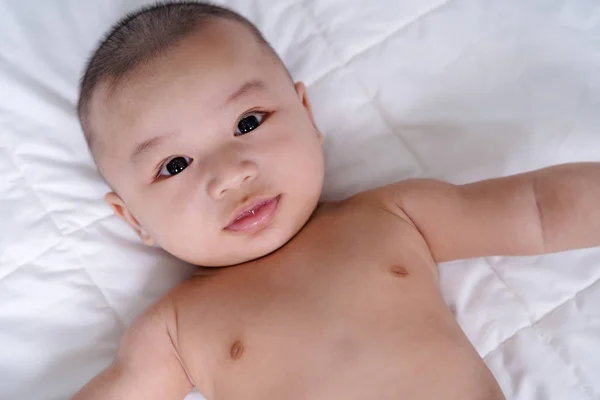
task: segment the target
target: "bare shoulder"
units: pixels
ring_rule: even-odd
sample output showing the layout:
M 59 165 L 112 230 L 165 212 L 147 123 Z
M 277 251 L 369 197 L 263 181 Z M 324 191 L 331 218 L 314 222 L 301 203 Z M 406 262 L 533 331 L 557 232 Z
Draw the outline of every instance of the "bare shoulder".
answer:
M 175 336 L 174 331 L 176 328 L 175 320 L 176 321 L 174 304 L 172 299 L 172 295 L 169 293 L 154 303 L 135 319 L 124 335 L 122 343 L 121 350 L 129 350 L 140 342 L 144 342 L 148 340 L 164 342 L 166 345 L 171 343 L 171 337 Z
M 356 194 L 345 201 L 348 206 L 363 209 L 361 222 L 372 227 L 365 230 L 370 232 L 370 238 L 376 238 L 374 243 L 369 244 L 370 248 L 379 248 L 378 252 L 382 257 L 392 259 L 404 266 L 421 270 L 421 266 L 434 274 L 426 276 L 437 276 L 437 268 L 429 244 L 419 226 L 413 220 L 411 215 L 402 208 L 397 200 L 399 191 L 412 195 L 417 182 L 411 181 L 405 181 L 377 188 Z
M 170 318 L 172 314 L 172 308 L 168 295 L 151 306 L 137 318 L 125 333 L 116 356 L 112 364 L 100 374 L 93 379 L 76 394 L 74 399 L 114 399 L 118 398 L 139 399 L 143 398 L 180 399 L 184 397 L 194 385 L 181 362 L 170 332 Z
M 456 186 L 445 182 L 433 179 L 410 179 L 390 184 L 357 194 L 348 200 L 355 201 L 379 207 L 415 227 L 415 223 L 410 216 L 410 208 L 417 204 L 422 206 L 427 205 L 438 205 L 451 199 L 456 194 Z

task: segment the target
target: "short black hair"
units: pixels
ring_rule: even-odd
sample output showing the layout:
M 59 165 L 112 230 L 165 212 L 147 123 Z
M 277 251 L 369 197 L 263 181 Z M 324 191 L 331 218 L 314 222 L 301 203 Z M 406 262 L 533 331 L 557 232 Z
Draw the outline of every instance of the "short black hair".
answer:
M 259 42 L 263 45 L 283 64 L 276 53 L 255 25 L 243 16 L 227 8 L 203 2 L 189 1 L 180 1 L 176 2 L 163 2 L 142 8 L 135 12 L 129 14 L 116 23 L 107 33 L 89 59 L 81 79 L 77 112 L 88 146 L 94 157 L 94 141 L 88 119 L 89 102 L 97 85 L 104 80 L 109 79 L 114 82 L 144 63 L 150 61 L 180 41 L 217 18 L 235 21 L 245 25 Z

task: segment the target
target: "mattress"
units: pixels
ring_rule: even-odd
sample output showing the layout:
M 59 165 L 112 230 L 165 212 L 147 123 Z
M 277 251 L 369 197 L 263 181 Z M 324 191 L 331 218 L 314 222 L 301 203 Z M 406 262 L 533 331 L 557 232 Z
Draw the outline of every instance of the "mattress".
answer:
M 521 172 L 553 164 L 575 161 L 600 161 L 600 3 L 595 0 L 232 0 L 219 2 L 237 10 L 259 25 L 296 78 L 307 83 L 319 127 L 325 133 L 326 173 L 323 200 L 338 199 L 383 184 L 414 177 L 434 177 L 458 183 Z M 150 303 L 191 274 L 192 268 L 160 251 L 142 246 L 127 226 L 110 213 L 102 198 L 108 188 L 96 171 L 87 150 L 74 112 L 80 75 L 87 56 L 108 27 L 127 12 L 150 2 L 138 0 L 56 1 L 6 0 L 0 2 L 0 343 L 0 399 L 65 399 L 111 362 L 126 326 Z M 509 400 L 600 400 L 600 248 L 534 257 L 489 257 L 439 265 L 443 294 L 456 318 L 499 382 Z

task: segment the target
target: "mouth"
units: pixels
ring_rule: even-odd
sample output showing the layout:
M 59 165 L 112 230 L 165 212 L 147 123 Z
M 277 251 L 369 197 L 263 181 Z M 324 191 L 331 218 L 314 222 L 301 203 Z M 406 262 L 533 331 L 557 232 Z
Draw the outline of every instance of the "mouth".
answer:
M 268 199 L 260 200 L 241 210 L 236 211 L 233 218 L 225 228 L 226 230 L 243 233 L 254 233 L 268 225 L 272 220 L 276 213 L 281 196 L 279 195 Z

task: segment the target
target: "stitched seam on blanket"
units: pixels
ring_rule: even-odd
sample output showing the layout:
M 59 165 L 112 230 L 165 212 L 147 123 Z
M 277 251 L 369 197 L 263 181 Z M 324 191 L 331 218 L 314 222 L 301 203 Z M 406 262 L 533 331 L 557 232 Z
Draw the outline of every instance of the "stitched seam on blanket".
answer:
M 375 47 L 385 43 L 400 32 L 414 24 L 416 22 L 449 3 L 452 0 L 445 0 L 424 11 L 423 13 L 419 14 L 410 20 L 394 29 L 379 39 L 353 54 L 344 61 L 341 56 L 338 57 L 342 63 L 328 70 L 313 81 L 306 84 L 309 86 L 316 84 L 338 69 L 347 67 L 350 63 Z M 314 16 L 301 4 L 300 5 L 304 10 L 304 11 L 314 22 L 317 27 L 321 28 Z M 319 29 L 318 32 L 321 36 L 325 36 L 324 32 Z M 329 43 L 326 39 L 326 42 L 329 47 Z
M 56 229 L 59 236 L 64 236 L 76 232 L 89 226 L 95 222 L 103 219 L 113 214 L 107 209 L 107 215 L 98 217 L 94 220 L 83 225 L 72 227 L 67 224 L 60 222 L 60 218 L 57 220 L 56 211 L 50 211 L 47 205 L 49 202 L 44 200 L 36 187 L 36 182 L 32 182 L 28 177 L 27 170 L 18 162 L 19 158 L 15 155 L 16 153 L 15 148 L 10 146 L 6 140 L 2 147 L 6 151 L 7 157 L 6 157 L 18 172 L 18 179 L 23 182 L 25 187 L 32 192 L 34 197 L 41 208 L 43 212 L 43 217 L 49 218 Z M 24 118 L 24 116 L 19 116 L 19 118 Z M 32 169 L 37 169 L 34 165 Z M 0 259 L 2 259 L 2 254 L 0 254 Z M 42 129 L 41 125 L 38 129 Z
M 570 369 L 570 367 L 576 368 L 567 362 L 563 356 L 559 352 L 558 346 L 549 343 L 544 335 L 540 335 L 540 330 L 536 327 L 542 320 L 567 303 L 572 300 L 581 293 L 589 289 L 600 281 L 600 279 L 597 279 L 591 284 L 575 293 L 575 295 L 566 300 L 552 310 L 536 321 L 527 325 L 520 327 L 516 331 L 501 342 L 497 346 L 482 357 L 484 359 L 514 338 L 522 331 L 528 329 L 532 329 L 536 335 L 541 341 L 552 349 L 560 360 L 568 367 L 568 371 L 572 373 L 573 376 L 578 383 L 582 391 L 587 395 L 590 400 L 593 398 L 590 391 L 586 385 L 584 385 L 584 379 L 576 372 Z
M 81 270 L 83 270 L 87 277 L 100 293 L 102 298 L 106 304 L 111 310 L 114 314 L 124 330 L 127 328 L 127 325 L 120 314 L 117 311 L 110 303 L 104 292 L 87 269 L 79 251 L 75 250 L 76 255 L 77 253 L 77 258 L 81 265 Z
M 573 375 L 582 389 L 590 400 L 593 398 L 591 389 L 584 383 L 585 379 L 582 375 L 579 368 L 575 364 L 570 364 L 564 356 L 563 351 L 561 351 L 562 346 L 558 343 L 553 343 L 552 339 L 545 334 L 542 329 L 538 326 L 541 321 L 577 297 L 577 296 L 593 287 L 600 279 L 597 279 L 589 285 L 580 290 L 576 291 L 573 296 L 558 305 L 532 324 L 532 329 L 538 338 L 550 347 L 564 364 Z
M 4 71 L 7 77 L 10 77 L 13 82 L 17 81 L 24 86 L 32 89 L 37 95 L 49 100 L 50 103 L 64 111 L 69 112 L 74 111 L 75 107 L 71 101 L 62 94 L 48 86 L 45 81 L 41 80 L 36 77 L 32 76 L 30 72 L 17 65 L 11 60 L 0 53 L 0 66 Z
M 64 240 L 70 236 L 95 224 L 111 217 L 114 215 L 110 215 L 105 217 L 98 219 L 84 226 L 78 228 L 70 232 L 63 234 L 61 233 L 58 239 L 49 246 L 43 250 L 39 253 L 35 254 L 32 258 L 22 261 L 15 265 L 11 271 L 0 277 L 0 281 L 8 277 L 17 271 L 21 267 L 27 264 L 36 262 L 38 260 L 43 257 L 49 252 L 55 249 L 62 244 Z M 0 261 L 6 262 L 4 260 L 8 259 L 10 262 L 11 258 L 6 257 Z
M 379 102 L 375 99 L 370 99 L 368 93 L 360 80 L 356 78 L 348 63 L 343 63 L 343 58 L 341 56 L 328 38 L 318 21 L 310 12 L 306 7 L 302 6 L 302 9 L 309 19 L 314 25 L 317 31 L 327 46 L 332 52 L 336 58 L 342 62 L 342 64 L 334 69 L 342 68 L 348 70 L 349 74 L 362 92 L 366 100 L 372 102 L 377 110 L 383 123 L 391 134 L 395 137 L 414 159 L 422 173 L 423 173 L 427 170 L 425 162 L 417 152 L 400 136 L 393 133 L 392 124 L 387 114 L 379 104 Z M 447 1 L 438 5 L 421 15 L 412 20 L 413 22 L 434 11 L 443 5 L 447 4 L 450 0 Z M 409 26 L 410 24 L 405 25 Z
M 514 332 L 506 337 L 493 349 L 484 355 L 482 355 L 482 359 L 486 357 L 495 350 L 494 349 L 499 347 L 508 341 L 513 337 L 519 332 L 531 326 L 532 322 L 532 318 L 528 315 L 529 311 L 523 298 L 506 283 L 498 273 L 488 258 L 482 258 L 488 265 L 491 272 L 494 276 L 504 287 L 511 295 L 520 308 L 522 309 L 524 314 L 527 314 L 527 324 L 523 326 L 518 327 Z
M 20 165 L 16 162 L 13 150 L 6 147 L 6 152 L 8 159 L 12 164 L 17 169 L 20 176 L 20 179 L 24 182 L 26 187 L 33 193 L 34 197 L 44 212 L 44 216 L 48 216 L 48 217 L 52 222 L 58 233 L 62 232 L 58 223 L 54 218 L 53 213 L 49 211 L 44 202 L 40 198 L 38 193 L 34 187 L 29 181 L 26 175 Z
M 529 324 L 518 328 L 514 333 L 510 335 L 501 342 L 492 350 L 483 356 L 484 360 L 495 350 L 499 348 L 511 340 L 520 332 L 526 329 L 531 328 L 535 333 L 539 340 L 551 348 L 559 359 L 563 362 L 567 369 L 573 376 L 577 382 L 580 388 L 590 400 L 592 399 L 591 391 L 584 383 L 584 378 L 577 371 L 576 367 L 568 363 L 558 348 L 558 346 L 553 344 L 542 332 L 537 325 L 547 317 L 572 300 L 578 295 L 594 286 L 600 279 L 596 279 L 590 284 L 578 290 L 570 297 L 554 307 L 552 309 L 536 320 L 529 316 L 529 309 L 524 301 L 502 278 L 487 258 L 485 260 L 488 264 L 496 277 L 521 305 L 525 310 Z
M 596 283 L 600 281 L 600 277 L 588 285 L 575 291 L 573 295 L 558 304 L 539 318 L 535 319 L 528 316 L 527 319 L 529 323 L 525 326 L 520 327 L 512 334 L 508 336 L 495 347 L 498 348 L 513 337 L 519 332 L 529 327 L 532 327 L 537 324 L 570 301 L 574 299 L 577 295 L 593 287 Z M 488 263 L 495 276 L 503 285 L 518 301 L 522 307 L 529 316 L 527 303 L 503 280 L 494 267 L 487 258 L 483 259 Z M 491 350 L 483 356 L 483 358 L 487 357 L 493 350 Z

